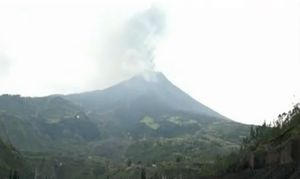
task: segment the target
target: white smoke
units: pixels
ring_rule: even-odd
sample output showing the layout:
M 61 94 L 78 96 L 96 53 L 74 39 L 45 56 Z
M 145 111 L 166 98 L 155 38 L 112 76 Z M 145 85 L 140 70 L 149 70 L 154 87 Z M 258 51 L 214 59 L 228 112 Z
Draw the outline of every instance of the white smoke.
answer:
M 153 74 L 155 70 L 155 65 L 154 61 L 156 48 L 159 41 L 163 35 L 165 30 L 166 23 L 165 22 L 165 16 L 162 10 L 156 7 L 152 7 L 144 11 L 136 14 L 127 19 L 123 26 L 113 33 L 106 47 L 106 57 L 112 66 L 113 71 L 109 73 L 113 76 L 117 73 L 117 75 L 130 76 L 138 74 L 142 74 L 149 77 L 149 74 Z

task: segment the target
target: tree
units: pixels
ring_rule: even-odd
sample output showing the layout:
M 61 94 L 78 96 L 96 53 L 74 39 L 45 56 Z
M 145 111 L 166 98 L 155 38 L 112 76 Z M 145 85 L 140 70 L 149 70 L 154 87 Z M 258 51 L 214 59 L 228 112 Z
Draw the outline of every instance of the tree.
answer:
M 251 126 L 250 131 L 250 138 L 253 139 L 255 138 L 255 131 L 253 126 Z
M 127 166 L 130 167 L 132 164 L 132 160 L 130 158 L 127 162 Z
M 9 179 L 12 179 L 13 177 L 13 170 L 11 168 L 9 174 Z
M 143 167 L 141 171 L 141 179 L 146 179 L 146 169 Z
M 19 179 L 19 176 L 18 171 L 15 170 L 13 175 L 12 179 Z

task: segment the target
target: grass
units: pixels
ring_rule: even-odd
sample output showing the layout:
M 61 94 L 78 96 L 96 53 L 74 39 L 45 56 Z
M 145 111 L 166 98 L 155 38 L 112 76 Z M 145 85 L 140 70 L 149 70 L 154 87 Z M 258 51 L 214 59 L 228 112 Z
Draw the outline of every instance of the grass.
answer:
M 186 125 L 197 124 L 197 121 L 190 119 L 183 119 L 178 116 L 173 116 L 167 119 L 168 121 L 177 125 L 180 126 Z
M 154 130 L 156 130 L 161 126 L 159 124 L 155 122 L 155 121 L 152 117 L 148 116 L 145 116 L 140 122 L 145 124 L 147 126 Z

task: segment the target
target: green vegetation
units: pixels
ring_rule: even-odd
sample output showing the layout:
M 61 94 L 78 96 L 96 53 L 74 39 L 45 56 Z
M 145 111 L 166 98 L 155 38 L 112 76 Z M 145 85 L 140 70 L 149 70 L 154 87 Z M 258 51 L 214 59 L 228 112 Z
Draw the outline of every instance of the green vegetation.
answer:
M 154 119 L 149 116 L 146 116 L 139 122 L 143 123 L 149 127 L 154 130 L 156 130 L 161 126 L 157 123 L 156 123 Z
M 0 138 L 0 178 L 4 178 L 8 177 L 10 179 L 18 179 L 18 177 L 27 178 L 31 178 L 34 176 L 33 175 L 30 170 L 29 166 L 26 162 L 22 156 L 14 147 L 9 144 L 4 143 Z
M 195 120 L 189 119 L 183 119 L 179 116 L 173 116 L 171 117 L 170 117 L 167 119 L 168 121 L 180 126 L 186 125 L 190 125 L 197 124 L 199 123 Z
M 272 177 L 283 178 L 287 178 L 293 175 L 298 176 L 292 172 L 299 172 L 295 165 L 298 161 L 299 157 L 298 139 L 300 135 L 300 104 L 298 103 L 293 108 L 293 109 L 286 113 L 279 114 L 277 119 L 272 123 L 266 124 L 266 121 L 260 126 L 252 126 L 248 136 L 244 138 L 239 151 L 234 151 L 227 155 L 219 156 L 215 159 L 215 163 L 209 167 L 209 173 L 216 175 L 217 174 L 225 175 L 229 173 L 236 173 L 230 177 L 241 175 L 241 171 L 250 178 L 268 178 Z M 248 174 L 244 171 L 242 170 L 251 169 L 251 170 L 260 169 L 260 173 Z M 274 166 L 280 166 L 276 170 Z M 288 168 L 294 168 L 291 172 Z
M 241 150 L 246 150 L 248 149 L 253 150 L 260 145 L 266 143 L 274 141 L 279 142 L 283 141 L 292 136 L 294 136 L 300 134 L 300 104 L 296 104 L 292 110 L 291 110 L 287 113 L 283 113 L 278 115 L 278 119 L 276 120 L 272 123 L 266 124 L 266 122 L 264 122 L 262 126 L 251 127 L 249 137 L 245 138 L 242 143 Z
M 0 136 L 6 143 L 10 143 L 20 151 L 20 156 L 28 165 L 27 172 L 43 178 L 50 178 L 54 176 L 58 176 L 63 179 L 72 178 L 76 179 L 118 178 L 135 178 L 140 179 L 141 175 L 154 178 L 165 176 L 175 177 L 181 174 L 187 178 L 194 177 L 208 173 L 216 155 L 224 155 L 233 150 L 237 150 L 243 137 L 249 130 L 249 126 L 208 116 L 204 116 L 187 112 L 167 111 L 156 108 L 151 112 L 144 112 L 152 106 L 143 107 L 138 110 L 125 111 L 116 107 L 105 112 L 91 111 L 78 106 L 60 96 L 52 96 L 40 98 L 25 98 L 18 96 L 5 95 L 0 97 Z M 13 167 L 9 166 L 1 170 L 6 177 L 12 169 L 12 176 L 17 172 L 21 179 L 23 175 L 20 171 L 19 166 Z

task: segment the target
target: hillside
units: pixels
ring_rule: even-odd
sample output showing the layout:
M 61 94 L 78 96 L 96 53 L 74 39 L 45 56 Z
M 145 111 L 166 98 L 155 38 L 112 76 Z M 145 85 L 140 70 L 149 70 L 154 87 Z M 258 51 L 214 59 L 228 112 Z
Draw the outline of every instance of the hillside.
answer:
M 223 161 L 227 160 L 226 165 L 222 168 L 224 174 L 217 177 L 211 177 L 216 178 L 232 179 L 236 178 L 255 179 L 255 178 L 266 179 L 272 178 L 277 179 L 295 179 L 300 178 L 300 166 L 299 168 L 300 160 L 300 105 L 298 104 L 289 112 L 280 114 L 274 124 L 267 124 L 265 123 L 261 126 L 253 127 L 248 138 L 245 138 L 240 152 L 230 156 L 225 157 Z
M 186 134 L 193 134 L 197 131 L 206 129 L 207 124 L 233 122 L 204 105 L 198 102 L 182 91 L 174 85 L 161 73 L 155 73 L 153 79 L 147 80 L 141 75 L 135 76 L 128 80 L 106 89 L 102 90 L 83 93 L 64 96 L 63 97 L 73 102 L 84 109 L 90 118 L 97 122 L 101 123 L 102 126 L 106 126 L 103 130 L 104 133 L 109 133 L 109 135 L 121 136 L 125 133 L 136 139 L 147 137 L 174 137 Z
M 58 97 L 51 97 L 35 98 L 21 97 L 17 95 L 13 96 L 8 95 L 0 96 L 0 135 L 5 141 L 9 141 L 11 143 L 21 151 L 36 151 L 38 152 L 51 150 L 51 148 L 56 149 L 60 146 L 62 146 L 66 143 L 71 145 L 74 141 L 77 143 L 84 142 L 95 139 L 99 136 L 98 128 L 94 125 L 82 111 L 82 110 L 68 101 Z
M 102 90 L 76 94 L 66 96 L 64 97 L 88 110 L 96 111 L 99 113 L 104 113 L 110 111 L 122 110 L 119 112 L 134 110 L 136 111 L 130 111 L 135 113 L 139 110 L 140 113 L 152 113 L 158 114 L 178 111 L 216 118 L 224 119 L 226 118 L 204 105 L 195 100 L 170 82 L 162 73 L 153 71 L 152 78 L 148 79 L 142 75 L 137 75 L 128 80 L 124 81 L 109 88 Z
M 5 143 L 0 139 L 0 178 L 5 178 L 11 176 L 11 177 L 16 176 L 20 177 L 21 178 L 32 178 L 33 176 L 33 172 L 32 174 L 28 164 L 26 162 L 23 157 L 14 147 L 10 145 Z

